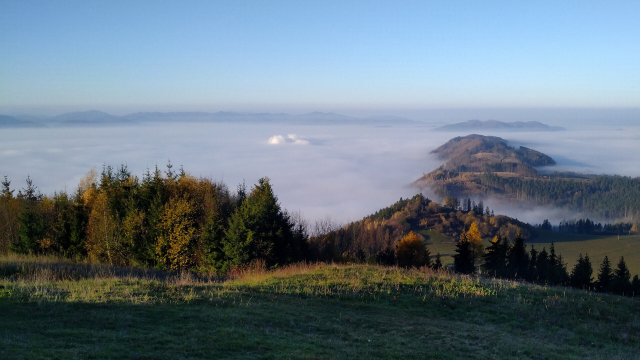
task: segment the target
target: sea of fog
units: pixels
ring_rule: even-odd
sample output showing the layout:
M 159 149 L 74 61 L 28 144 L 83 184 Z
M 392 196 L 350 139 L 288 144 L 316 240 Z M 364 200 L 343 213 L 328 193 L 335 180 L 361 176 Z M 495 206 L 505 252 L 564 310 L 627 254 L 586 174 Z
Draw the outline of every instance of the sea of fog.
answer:
M 25 129 L 0 129 L 0 176 L 8 176 L 13 189 L 23 188 L 28 175 L 43 193 L 50 194 L 60 190 L 73 191 L 82 177 L 92 168 L 100 172 L 103 166 L 125 164 L 137 176 L 158 165 L 163 171 L 168 160 L 178 169 L 181 165 L 191 175 L 223 181 L 233 190 L 243 181 L 250 187 L 261 177 L 269 177 L 282 206 L 292 212 L 298 211 L 311 222 L 329 217 L 338 222 L 357 220 L 418 191 L 410 186 L 413 181 L 442 164 L 430 152 L 451 138 L 469 133 L 436 132 L 428 125 L 381 127 L 366 125 L 321 125 L 202 123 L 149 123 L 144 125 L 113 127 L 69 127 Z M 554 169 L 572 171 L 640 176 L 640 126 L 617 127 L 597 126 L 557 132 L 485 132 L 481 134 L 504 137 L 514 145 L 523 145 L 548 154 L 558 162 Z M 547 218 L 555 222 L 580 215 L 556 209 L 521 207 L 489 200 L 484 202 L 499 212 L 505 212 L 535 224 Z

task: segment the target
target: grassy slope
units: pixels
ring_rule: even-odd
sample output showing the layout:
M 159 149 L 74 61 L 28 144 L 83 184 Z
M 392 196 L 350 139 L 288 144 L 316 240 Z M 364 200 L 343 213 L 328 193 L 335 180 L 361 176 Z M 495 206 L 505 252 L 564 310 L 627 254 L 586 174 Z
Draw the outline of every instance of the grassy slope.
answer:
M 180 277 L 155 280 L 150 276 L 120 276 L 87 272 L 81 280 L 56 280 L 57 264 L 36 268 L 33 263 L 9 264 L 0 260 L 4 275 L 0 279 L 0 359 L 95 358 L 177 359 L 200 358 L 264 359 L 287 358 L 321 359 L 330 358 L 463 358 L 630 359 L 640 353 L 640 300 L 566 289 L 524 285 L 507 281 L 491 281 L 474 278 L 367 266 L 298 266 L 270 273 L 252 273 L 224 282 L 206 282 Z
M 625 256 L 625 261 L 632 275 L 636 274 L 640 275 L 640 235 L 621 235 L 618 240 L 618 236 L 601 236 L 570 234 L 564 234 L 540 231 L 539 237 L 528 243 L 535 245 L 537 250 L 541 250 L 545 246 L 548 252 L 551 242 L 554 241 L 557 254 L 561 254 L 568 264 L 568 270 L 570 271 L 578 259 L 579 254 L 583 255 L 588 254 L 591 260 L 596 275 L 600 265 L 606 254 L 614 267 L 615 268 L 621 256 Z
M 570 272 L 577 261 L 579 254 L 588 254 L 591 260 L 595 277 L 605 254 L 609 257 L 613 267 L 615 268 L 621 256 L 625 256 L 625 261 L 632 275 L 640 274 L 640 235 L 621 235 L 619 239 L 615 236 L 604 236 L 569 234 L 564 234 L 552 232 L 539 231 L 538 237 L 527 242 L 528 245 L 534 245 L 539 252 L 544 247 L 548 251 L 553 241 L 557 253 L 562 255 Z M 426 237 L 429 249 L 432 255 L 440 252 L 444 265 L 453 264 L 453 254 L 455 254 L 455 241 L 431 230 L 417 231 Z M 484 242 L 485 248 L 490 245 L 489 240 L 485 238 Z

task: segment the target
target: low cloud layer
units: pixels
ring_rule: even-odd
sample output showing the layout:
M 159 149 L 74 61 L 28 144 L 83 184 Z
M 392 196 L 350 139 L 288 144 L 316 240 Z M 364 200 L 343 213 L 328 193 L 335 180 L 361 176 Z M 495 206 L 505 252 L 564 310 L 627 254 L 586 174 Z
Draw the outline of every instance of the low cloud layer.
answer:
M 272 145 L 292 144 L 297 145 L 307 145 L 311 143 L 307 140 L 299 137 L 295 134 L 288 134 L 286 137 L 282 135 L 275 135 L 269 138 L 268 143 Z
M 269 176 L 282 205 L 290 211 L 299 211 L 311 221 L 329 216 L 342 222 L 359 219 L 416 192 L 408 184 L 442 164 L 429 152 L 454 136 L 468 133 L 436 133 L 427 126 L 405 126 L 383 127 L 356 125 L 302 125 L 207 123 L 169 124 L 165 123 L 125 127 L 83 128 L 5 129 L 0 132 L 0 176 L 7 175 L 13 188 L 23 188 L 28 174 L 46 195 L 61 190 L 73 191 L 82 177 L 93 167 L 99 172 L 104 164 L 116 166 L 125 163 L 134 174 L 139 175 L 157 165 L 163 171 L 168 159 L 177 167 L 183 165 L 185 170 L 195 176 L 202 176 L 224 181 L 232 190 L 244 180 L 250 188 L 260 177 Z M 640 176 L 640 127 L 599 127 L 559 133 L 485 133 L 502 137 L 517 145 L 523 145 L 546 153 L 558 161 L 557 169 L 575 171 Z M 521 208 L 485 201 L 491 207 L 530 222 L 540 222 L 545 218 L 561 220 L 574 214 L 554 210 Z

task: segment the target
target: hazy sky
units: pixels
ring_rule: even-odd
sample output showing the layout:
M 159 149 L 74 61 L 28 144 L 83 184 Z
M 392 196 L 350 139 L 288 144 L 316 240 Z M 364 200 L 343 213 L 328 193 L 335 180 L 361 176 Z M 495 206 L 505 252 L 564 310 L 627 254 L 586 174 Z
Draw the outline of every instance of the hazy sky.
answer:
M 470 108 L 554 108 L 559 107 L 640 108 L 640 1 L 490 1 L 224 1 L 0 1 L 0 112 L 19 109 L 89 110 L 94 108 L 117 113 L 144 110 L 276 110 Z

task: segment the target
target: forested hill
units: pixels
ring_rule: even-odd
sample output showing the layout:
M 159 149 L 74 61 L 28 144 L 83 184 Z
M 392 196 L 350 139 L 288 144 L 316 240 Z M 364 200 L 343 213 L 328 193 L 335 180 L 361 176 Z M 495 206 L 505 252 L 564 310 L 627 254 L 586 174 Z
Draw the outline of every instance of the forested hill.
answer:
M 443 145 L 432 151 L 438 158 L 446 161 L 442 169 L 460 172 L 484 172 L 488 171 L 501 172 L 510 172 L 530 176 L 537 176 L 537 171 L 533 168 L 539 166 L 555 165 L 555 161 L 550 157 L 538 151 L 524 147 L 515 148 L 508 145 L 507 141 L 498 137 L 472 134 L 464 137 L 453 138 Z
M 541 176 L 534 167 L 556 164 L 554 160 L 545 154 L 523 147 L 516 149 L 509 146 L 502 138 L 477 135 L 471 135 L 463 137 L 456 137 L 433 151 L 442 159 L 447 161 L 444 165 L 415 181 L 414 185 L 420 188 L 428 187 L 441 196 L 466 197 L 495 197 L 509 200 L 522 201 L 538 205 L 549 205 L 584 213 L 584 215 L 612 221 L 619 219 L 638 221 L 640 217 L 640 178 L 603 175 L 588 175 L 572 173 L 552 173 Z
M 394 204 L 360 220 L 329 231 L 323 231 L 317 236 L 310 238 L 310 255 L 312 260 L 334 262 L 350 261 L 373 262 L 388 264 L 394 264 L 394 253 L 400 239 L 410 232 L 415 232 L 429 241 L 430 234 L 435 234 L 439 237 L 447 237 L 452 242 L 456 241 L 473 223 L 477 224 L 480 235 L 484 238 L 491 238 L 498 236 L 513 241 L 520 230 L 522 238 L 529 238 L 534 231 L 530 225 L 504 215 L 496 215 L 480 202 L 470 209 L 466 205 L 462 207 L 453 199 L 446 199 L 446 205 L 441 205 L 419 194 L 409 199 L 401 199 Z

